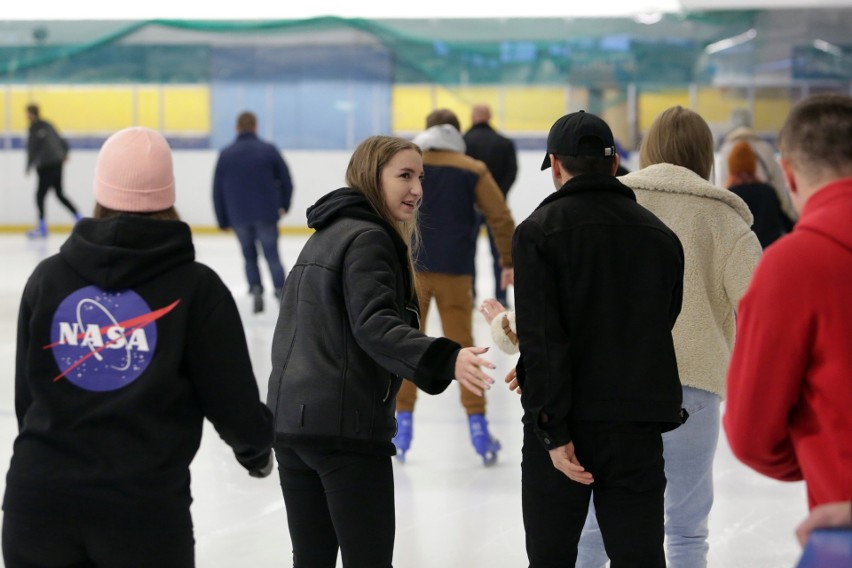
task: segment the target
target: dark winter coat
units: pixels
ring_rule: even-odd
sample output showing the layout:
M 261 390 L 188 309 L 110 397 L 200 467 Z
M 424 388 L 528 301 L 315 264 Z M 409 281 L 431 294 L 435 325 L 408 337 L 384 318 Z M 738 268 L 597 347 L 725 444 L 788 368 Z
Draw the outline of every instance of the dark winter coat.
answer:
M 517 371 L 523 386 L 524 421 L 549 450 L 571 442 L 569 427 L 572 420 L 660 422 L 666 431 L 680 425 L 682 397 L 671 330 L 681 309 L 684 265 L 683 249 L 676 235 L 650 212 L 638 204 L 632 191 L 612 176 L 589 174 L 574 177 L 544 201 L 518 228 L 514 238 L 516 323 L 521 355 Z
M 184 223 L 126 215 L 101 220 L 85 219 L 77 223 L 59 253 L 40 263 L 26 285 L 19 313 L 15 389 L 15 403 L 19 429 L 7 478 L 4 509 L 39 510 L 47 516 L 73 510 L 97 521 L 106 510 L 112 519 L 125 513 L 129 522 L 140 522 L 148 513 L 160 515 L 165 511 L 190 507 L 190 464 L 199 447 L 204 419 L 208 418 L 245 468 L 254 472 L 267 464 L 272 440 L 271 414 L 260 400 L 238 311 L 229 290 L 211 269 L 196 262 L 189 227 Z
M 360 191 L 343 187 L 324 196 L 308 210 L 309 225 L 316 230 L 305 245 L 286 282 L 272 347 L 273 370 L 270 377 L 267 404 L 275 413 L 276 444 L 392 455 L 396 452 L 391 440 L 395 433 L 395 399 L 404 376 L 432 395 L 449 387 L 460 346 L 448 339 L 427 337 L 418 330 L 417 303 L 409 276 L 407 247 L 393 228 L 379 217 Z
M 33 167 L 37 169 L 42 167 L 62 164 L 66 157 L 69 149 L 67 141 L 61 137 L 51 123 L 40 119 L 32 122 L 30 126 L 27 147 L 27 163 L 26 170 L 28 171 Z
M 236 140 L 222 151 L 218 159 L 214 174 L 213 193 L 214 207 L 219 227 L 224 228 L 244 225 L 256 222 L 276 223 L 279 218 L 279 209 L 289 210 L 291 202 L 293 187 L 288 168 L 281 154 L 273 144 L 260 140 L 254 133 L 249 132 L 239 134 Z
M 518 171 L 516 149 L 512 140 L 498 133 L 487 123 L 475 124 L 464 135 L 467 155 L 485 163 L 505 197 L 516 179 Z
M 745 201 L 754 218 L 753 230 L 764 249 L 782 236 L 790 232 L 794 224 L 782 210 L 780 202 L 772 186 L 759 182 L 734 185 L 729 190 Z
M 434 126 L 419 134 L 413 140 L 423 151 L 424 174 L 422 199 L 419 211 L 420 242 L 415 254 L 415 266 L 418 271 L 460 275 L 473 275 L 475 266 L 474 262 L 478 231 L 481 221 L 475 212 L 478 207 L 494 237 L 494 242 L 500 256 L 500 265 L 505 268 L 512 268 L 511 240 L 515 225 L 504 198 L 485 164 L 464 154 L 465 144 L 461 134 L 451 125 L 443 124 Z

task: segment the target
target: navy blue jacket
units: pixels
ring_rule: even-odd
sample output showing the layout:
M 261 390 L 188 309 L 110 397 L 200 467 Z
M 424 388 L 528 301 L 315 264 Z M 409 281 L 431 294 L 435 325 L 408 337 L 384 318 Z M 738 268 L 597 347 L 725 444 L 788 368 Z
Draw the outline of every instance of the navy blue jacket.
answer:
M 257 222 L 276 222 L 279 218 L 279 209 L 289 210 L 293 188 L 288 168 L 282 156 L 275 146 L 259 139 L 255 133 L 240 133 L 234 142 L 221 151 L 215 170 L 213 188 L 213 199 L 218 224 L 221 229 Z
M 439 150 L 427 150 L 423 156 L 424 167 L 423 196 L 419 212 L 420 242 L 415 251 L 415 267 L 417 271 L 462 275 L 473 275 L 478 222 L 474 206 L 479 208 L 494 236 L 502 268 L 512 268 L 511 240 L 514 229 L 514 221 L 499 188 L 484 163 L 459 152 Z

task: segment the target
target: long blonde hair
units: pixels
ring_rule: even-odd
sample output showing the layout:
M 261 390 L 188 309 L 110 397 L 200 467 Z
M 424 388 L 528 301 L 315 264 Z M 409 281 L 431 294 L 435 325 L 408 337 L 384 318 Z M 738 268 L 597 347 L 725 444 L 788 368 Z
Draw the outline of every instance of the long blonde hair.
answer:
M 416 144 L 403 138 L 387 136 L 371 136 L 360 143 L 351 156 L 346 172 L 346 182 L 348 186 L 363 193 L 380 217 L 393 226 L 408 249 L 408 269 L 414 290 L 413 248 L 419 240 L 418 218 L 416 210 L 412 220 L 407 222 L 399 221 L 393 217 L 387 205 L 381 184 L 381 174 L 383 169 L 398 152 L 412 149 L 422 156 L 422 151 Z

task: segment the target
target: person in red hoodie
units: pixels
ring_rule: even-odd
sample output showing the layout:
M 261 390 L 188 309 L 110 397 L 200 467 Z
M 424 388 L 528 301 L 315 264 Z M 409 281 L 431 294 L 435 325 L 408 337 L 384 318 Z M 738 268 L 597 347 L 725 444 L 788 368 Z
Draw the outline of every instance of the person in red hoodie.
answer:
M 840 94 L 822 94 L 803 99 L 791 111 L 779 136 L 783 167 L 794 204 L 802 216 L 792 232 L 775 242 L 764 254 L 738 310 L 738 333 L 728 374 L 728 396 L 723 424 L 733 453 L 746 465 L 765 475 L 783 481 L 806 481 L 809 508 L 852 499 L 852 306 L 852 114 L 852 97 Z

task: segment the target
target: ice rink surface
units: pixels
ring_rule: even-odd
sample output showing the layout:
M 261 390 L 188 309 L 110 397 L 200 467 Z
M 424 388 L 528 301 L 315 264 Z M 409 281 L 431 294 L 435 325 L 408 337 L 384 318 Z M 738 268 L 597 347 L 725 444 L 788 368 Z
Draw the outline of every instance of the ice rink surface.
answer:
M 489 357 L 497 364 L 496 383 L 488 396 L 488 418 L 492 433 L 503 445 L 497 464 L 486 469 L 470 444 L 466 419 L 455 387 L 435 398 L 421 393 L 415 414 L 413 443 L 406 464 L 395 463 L 397 528 L 394 564 L 397 568 L 520 568 L 526 566 L 520 492 L 521 412 L 519 397 L 505 388 L 502 379 L 516 360 L 492 347 Z M 209 424 L 192 468 L 197 567 L 202 568 L 270 568 L 293 565 L 284 507 L 276 474 L 261 480 L 250 478 Z M 716 501 L 710 520 L 710 568 L 793 568 L 801 552 L 792 531 L 807 512 L 803 484 L 783 484 L 758 475 L 735 461 L 722 434 L 715 462 Z M 29 241 L 21 234 L 0 234 L 0 362 L 0 462 L 5 472 L 16 431 L 14 411 L 14 367 L 17 312 L 21 293 L 31 271 L 43 257 L 55 253 L 68 234 L 57 234 L 40 241 Z M 266 310 L 263 314 L 252 315 L 237 241 L 233 235 L 201 235 L 195 237 L 197 259 L 215 269 L 231 289 L 240 309 L 261 394 L 265 398 L 270 365 L 270 340 L 278 314 L 269 284 Z M 479 243 L 477 288 L 479 300 L 493 295 L 487 243 L 483 237 Z M 288 268 L 294 263 L 306 237 L 282 236 L 280 253 Z M 476 344 L 491 345 L 488 328 L 479 313 L 474 314 Z M 434 306 L 428 317 L 429 333 L 439 334 L 440 326 Z

